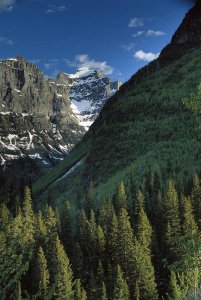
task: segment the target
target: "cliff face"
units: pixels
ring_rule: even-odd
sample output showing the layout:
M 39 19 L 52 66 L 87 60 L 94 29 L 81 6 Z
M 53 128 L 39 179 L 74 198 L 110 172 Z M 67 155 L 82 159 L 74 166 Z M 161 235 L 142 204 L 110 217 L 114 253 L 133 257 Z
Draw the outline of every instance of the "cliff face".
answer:
M 10 160 L 28 156 L 43 165 L 50 166 L 65 156 L 80 139 L 97 116 L 98 112 L 101 108 L 109 96 L 115 91 L 110 90 L 111 81 L 96 71 L 78 72 L 74 75 L 60 73 L 56 79 L 47 79 L 38 67 L 28 62 L 21 57 L 11 58 L 0 62 L 0 164 L 5 165 Z M 83 112 L 83 107 L 90 106 L 92 101 L 97 110 L 87 110 L 87 114 L 90 114 L 90 120 L 84 120 L 86 111 Z M 75 105 L 79 102 L 79 107 Z

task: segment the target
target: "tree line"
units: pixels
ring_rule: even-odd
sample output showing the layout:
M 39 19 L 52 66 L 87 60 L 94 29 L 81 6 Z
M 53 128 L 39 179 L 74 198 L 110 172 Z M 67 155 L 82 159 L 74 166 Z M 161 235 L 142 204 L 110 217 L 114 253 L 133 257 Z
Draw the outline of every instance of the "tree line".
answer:
M 85 194 L 85 205 L 84 209 L 75 210 L 68 201 L 60 212 L 58 209 L 47 205 L 43 211 L 35 212 L 33 208 L 31 189 L 26 187 L 24 193 L 24 199 L 22 205 L 18 205 L 15 212 L 11 213 L 4 203 L 1 204 L 0 213 L 0 299 L 25 299 L 108 300 L 131 300 L 184 299 L 189 296 L 199 300 L 201 279 L 201 245 L 200 241 L 201 219 L 201 180 L 196 176 L 187 191 L 181 183 L 176 189 L 173 180 L 168 180 L 166 190 L 161 190 L 157 175 L 151 175 L 147 178 L 144 191 L 136 191 L 131 175 L 129 188 L 125 187 L 124 181 L 120 183 L 115 195 L 101 203 L 98 209 L 94 209 L 95 195 L 93 183 L 90 184 Z

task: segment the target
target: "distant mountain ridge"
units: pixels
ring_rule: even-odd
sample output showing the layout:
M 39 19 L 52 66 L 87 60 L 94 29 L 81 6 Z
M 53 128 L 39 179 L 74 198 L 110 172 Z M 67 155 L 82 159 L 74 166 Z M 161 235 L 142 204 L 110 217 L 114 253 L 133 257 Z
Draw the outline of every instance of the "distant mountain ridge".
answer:
M 0 141 L 0 165 L 6 166 L 7 162 L 20 158 L 29 157 L 41 165 L 46 166 L 54 165 L 58 160 L 62 160 L 86 132 L 91 124 L 95 119 L 106 100 L 115 92 L 113 84 L 109 79 L 99 72 L 90 70 L 83 72 L 69 75 L 61 72 L 56 79 L 47 79 L 40 69 L 35 65 L 18 56 L 0 62 L 0 132 L 1 136 Z M 96 91 L 101 92 L 99 96 L 94 97 Z M 80 109 L 82 105 L 85 109 Z

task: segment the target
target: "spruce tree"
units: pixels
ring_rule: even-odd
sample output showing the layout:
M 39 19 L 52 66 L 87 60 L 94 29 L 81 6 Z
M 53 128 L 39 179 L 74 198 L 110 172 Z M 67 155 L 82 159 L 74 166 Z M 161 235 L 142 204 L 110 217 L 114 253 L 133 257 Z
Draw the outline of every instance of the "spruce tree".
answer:
M 123 181 L 121 181 L 121 183 L 119 185 L 117 193 L 115 197 L 115 206 L 118 214 L 121 210 L 122 209 L 127 209 L 128 207 L 128 201 L 125 189 L 125 186 Z
M 136 231 L 136 236 L 140 244 L 148 251 L 150 251 L 151 244 L 152 238 L 152 228 L 148 218 L 143 208 L 142 207 L 139 211 L 138 215 L 137 213 Z
M 63 244 L 69 258 L 72 258 L 73 248 L 73 242 L 72 225 L 71 207 L 71 206 L 69 202 L 68 201 L 65 205 L 62 219 L 62 223 L 61 238 Z
M 38 253 L 38 269 L 39 284 L 38 293 L 38 298 L 42 300 L 48 298 L 48 296 L 50 292 L 50 278 L 49 271 L 48 271 L 46 258 L 43 250 L 42 247 L 40 247 Z
M 182 293 L 180 288 L 177 282 L 177 278 L 175 273 L 173 272 L 171 272 L 170 281 L 169 291 L 169 295 L 172 300 L 174 299 L 175 300 L 180 300 L 184 297 L 182 297 Z
M 77 279 L 75 283 L 74 296 L 74 298 L 72 299 L 77 300 L 87 300 L 86 292 L 82 286 L 81 283 L 80 279 Z
M 5 229 L 8 224 L 10 220 L 10 213 L 8 209 L 5 204 L 6 203 L 4 203 L 0 205 L 0 229 L 5 230 Z
M 134 245 L 135 243 L 133 254 L 134 259 L 133 259 L 131 272 L 132 276 L 132 280 L 130 284 L 131 288 L 131 294 L 136 296 L 136 292 L 138 296 L 139 295 L 140 295 L 140 299 L 147 300 L 154 300 L 158 299 L 158 294 L 156 284 L 155 274 L 153 265 L 151 259 L 151 253 L 144 248 L 138 241 L 139 240 L 135 240 Z M 137 291 L 136 289 L 137 286 Z
M 107 248 L 109 250 L 105 252 L 109 254 L 108 255 L 107 260 L 111 262 L 112 266 L 113 266 L 119 262 L 117 262 L 118 260 L 117 242 L 118 234 L 118 222 L 116 214 L 114 213 L 112 218 L 111 223 L 108 227 L 108 231 Z
M 183 235 L 190 237 L 194 236 L 197 234 L 198 230 L 197 223 L 196 225 L 195 219 L 193 213 L 191 202 L 190 198 L 188 197 L 184 197 L 182 205 L 182 229 Z
M 193 180 L 192 187 L 191 197 L 193 208 L 197 223 L 198 223 L 199 227 L 200 230 L 201 228 L 201 187 L 200 178 L 199 180 L 198 176 L 195 176 Z
M 70 264 L 69 260 L 60 241 L 58 237 L 57 236 L 55 243 L 54 266 L 53 264 L 54 270 L 54 298 L 59 299 L 69 300 L 73 299 L 73 284 L 72 279 L 73 281 L 73 275 Z
M 178 195 L 173 182 L 171 179 L 168 183 L 168 187 L 163 199 L 163 213 L 162 215 L 163 219 L 161 221 L 163 225 L 163 251 L 164 255 L 168 261 L 170 263 L 171 263 L 177 259 L 178 251 L 177 249 L 178 245 L 178 240 L 181 235 L 181 222 L 179 208 L 179 204 Z
M 129 270 L 131 263 L 133 259 L 134 242 L 133 231 L 130 223 L 128 214 L 126 210 L 123 208 L 120 212 L 118 220 L 118 227 L 117 242 L 116 240 L 117 246 L 117 250 L 116 248 L 117 253 L 118 263 L 121 267 L 123 270 L 125 274 L 129 276 Z
M 114 287 L 113 296 L 113 300 L 129 300 L 130 298 L 129 293 L 129 289 L 127 284 L 124 278 L 124 276 L 121 268 L 118 264 L 117 269 L 117 273 L 115 282 Z
M 108 300 L 106 287 L 104 282 L 102 282 L 101 293 L 100 294 L 100 298 L 97 298 L 97 300 L 99 299 L 100 300 Z
M 172 180 L 169 180 L 167 190 L 163 200 L 163 214 L 166 227 L 168 223 L 169 223 L 172 229 L 172 232 L 175 237 L 179 235 L 180 231 L 180 223 L 179 206 L 178 195 L 173 182 Z
M 35 226 L 35 217 L 34 212 L 32 206 L 31 190 L 27 187 L 25 187 L 24 197 L 23 210 L 22 208 L 23 223 L 23 227 L 24 229 L 22 238 L 24 245 L 25 250 L 27 248 L 28 251 L 32 251 L 32 246 L 34 242 Z
M 96 257 L 97 261 L 99 259 L 104 259 L 105 253 L 105 248 L 106 242 L 104 233 L 101 227 L 99 226 L 97 227 L 96 240 Z
M 39 212 L 36 216 L 36 230 L 35 234 L 36 238 L 37 246 L 40 246 L 45 247 L 45 242 L 47 239 L 47 228 L 45 222 L 45 220 L 43 216 L 41 211 L 39 211 Z

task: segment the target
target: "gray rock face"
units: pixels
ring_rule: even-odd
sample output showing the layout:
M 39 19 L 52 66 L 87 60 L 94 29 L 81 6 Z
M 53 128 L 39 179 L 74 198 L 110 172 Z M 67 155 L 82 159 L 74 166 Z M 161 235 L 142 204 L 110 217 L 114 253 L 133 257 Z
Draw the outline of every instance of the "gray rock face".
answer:
M 77 114 L 78 118 L 83 126 L 88 129 L 90 125 L 94 122 L 104 104 L 110 96 L 112 96 L 119 88 L 121 84 L 120 82 L 113 82 L 101 73 L 98 71 L 92 71 L 87 68 L 81 68 L 73 75 L 68 75 L 69 78 L 73 80 L 70 90 L 69 96 L 72 103 L 71 106 L 75 114 Z
M 21 57 L 11 58 L 0 62 L 0 164 L 5 165 L 10 160 L 28 156 L 32 158 L 42 165 L 50 166 L 65 156 L 81 138 L 95 118 L 109 96 L 116 90 L 112 82 L 97 71 L 79 72 L 73 75 L 69 75 L 61 72 L 56 79 L 47 79 L 38 67 L 28 62 Z

